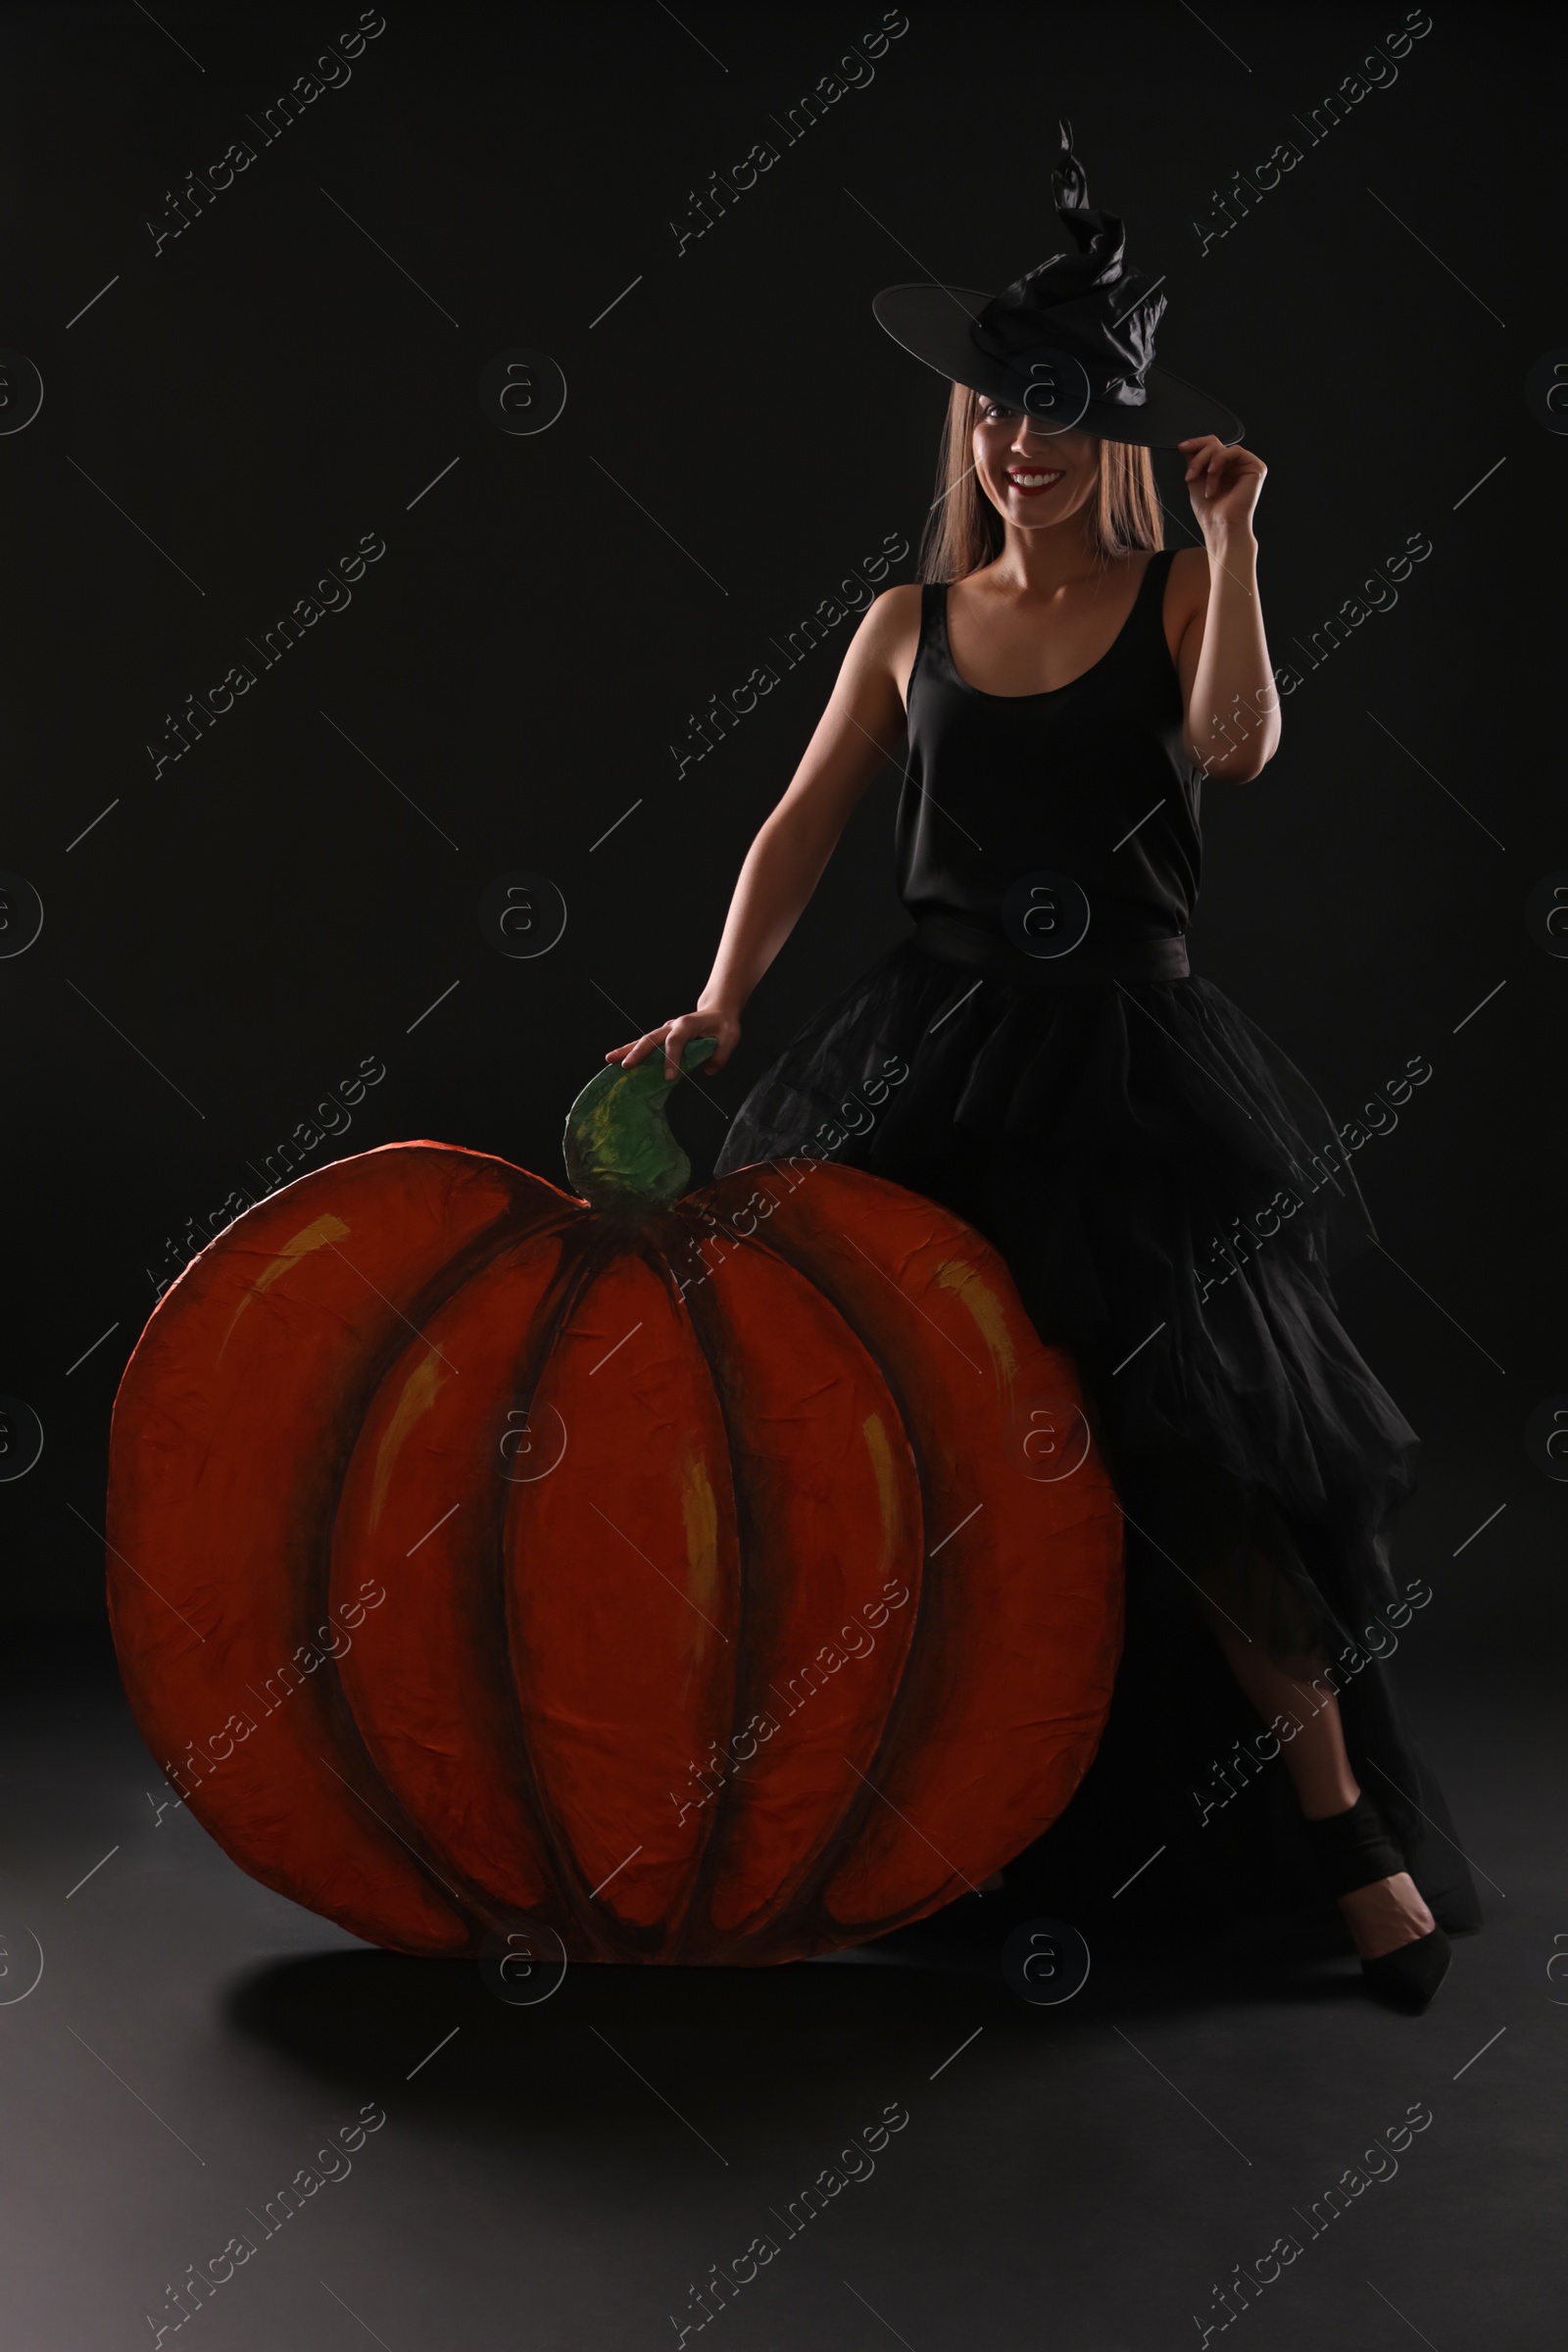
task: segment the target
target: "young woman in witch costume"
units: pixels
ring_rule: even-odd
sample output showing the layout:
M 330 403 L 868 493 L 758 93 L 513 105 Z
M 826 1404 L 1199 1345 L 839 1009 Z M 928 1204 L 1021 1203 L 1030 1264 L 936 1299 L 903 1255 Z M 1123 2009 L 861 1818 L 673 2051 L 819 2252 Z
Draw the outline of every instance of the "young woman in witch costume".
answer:
M 1189 1629 L 1204 1626 L 1274 1740 L 1296 1800 L 1287 1834 L 1340 1904 L 1371 1990 L 1405 2007 L 1424 2007 L 1479 1909 L 1432 1778 L 1410 1740 L 1380 1657 L 1384 1626 L 1410 1621 L 1389 1569 L 1388 1519 L 1412 1489 L 1418 1440 L 1340 1327 L 1327 1274 L 1336 1248 L 1373 1229 L 1327 1109 L 1283 1052 L 1188 961 L 1184 937 L 1199 895 L 1200 785 L 1258 778 L 1282 732 L 1258 597 L 1253 516 L 1266 471 L 1230 410 L 1152 364 L 1153 330 L 1166 303 L 1124 259 L 1122 221 L 1094 209 L 1065 125 L 1054 201 L 1071 247 L 994 297 L 926 283 L 885 289 L 874 314 L 897 342 L 953 380 L 939 481 L 916 584 L 884 591 L 863 618 L 799 770 L 746 856 L 711 974 L 695 1009 L 610 1053 L 625 1068 L 660 1048 L 671 1078 L 691 1038 L 716 1038 L 715 1070 L 735 1052 L 743 1005 L 799 919 L 854 806 L 906 741 L 895 838 L 900 895 L 916 927 L 809 1020 L 750 1093 L 732 1123 L 715 1173 L 805 1150 L 863 1071 L 898 1054 L 911 1072 L 869 1128 L 832 1154 L 947 1204 L 997 1244 L 1041 1335 L 1073 1350 L 1128 1525 L 1128 1656 L 1151 1610 L 1149 1573 L 1179 1572 Z M 1166 553 L 1150 449 L 1178 449 L 1201 545 Z

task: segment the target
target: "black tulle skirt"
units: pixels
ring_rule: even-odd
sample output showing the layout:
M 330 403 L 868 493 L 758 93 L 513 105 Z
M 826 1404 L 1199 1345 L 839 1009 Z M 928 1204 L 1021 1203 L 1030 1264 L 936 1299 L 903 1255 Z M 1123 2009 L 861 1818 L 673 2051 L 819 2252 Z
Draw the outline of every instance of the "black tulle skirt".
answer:
M 1478 1926 L 1480 1909 L 1443 1799 L 1397 1701 L 1387 1660 L 1419 1630 L 1431 1587 L 1391 1549 L 1391 1519 L 1413 1489 L 1420 1441 L 1340 1325 L 1330 1278 L 1377 1238 L 1353 1170 L 1353 1147 L 1292 1060 L 1215 986 L 1200 978 L 1061 987 L 968 969 L 904 939 L 814 1013 L 752 1089 L 732 1122 L 715 1172 L 803 1152 L 860 1167 L 949 1205 L 999 1247 L 1041 1336 L 1072 1350 L 1126 1516 L 1129 1632 L 1102 1752 L 1068 1812 L 1028 1860 L 1055 1889 L 1068 1882 L 1086 1904 L 1159 1842 L 1168 1855 L 1137 1901 L 1155 1910 L 1248 1911 L 1314 1900 L 1295 1806 L 1268 1734 L 1230 1677 L 1212 1635 L 1227 1621 L 1281 1658 L 1327 1660 L 1323 1683 L 1302 1685 L 1301 1710 L 1336 1693 L 1356 1777 L 1385 1813 L 1436 1916 L 1452 1931 Z

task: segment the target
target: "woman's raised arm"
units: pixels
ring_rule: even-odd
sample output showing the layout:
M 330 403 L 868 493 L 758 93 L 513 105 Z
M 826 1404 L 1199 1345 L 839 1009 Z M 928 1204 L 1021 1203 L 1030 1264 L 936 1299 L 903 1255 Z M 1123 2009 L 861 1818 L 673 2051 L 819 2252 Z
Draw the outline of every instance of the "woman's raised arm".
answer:
M 1238 445 L 1227 446 L 1210 434 L 1180 442 L 1194 514 L 1203 534 L 1207 557 L 1207 581 L 1200 587 L 1203 562 L 1196 550 L 1179 553 L 1173 570 L 1191 569 L 1190 617 L 1179 647 L 1178 663 L 1186 710 L 1184 740 L 1191 760 L 1205 777 L 1238 782 L 1254 781 L 1278 747 L 1281 733 L 1280 699 L 1271 668 L 1259 602 L 1252 518 L 1267 468 L 1259 458 Z
M 605 1057 L 629 1068 L 662 1044 L 666 1077 L 674 1079 L 684 1046 L 694 1037 L 714 1036 L 718 1048 L 707 1067 L 722 1069 L 740 1037 L 740 1011 L 803 913 L 852 811 L 903 739 L 905 718 L 902 683 L 912 663 L 919 626 L 919 588 L 906 585 L 885 591 L 872 602 L 848 648 L 831 696 L 790 784 L 756 835 L 738 876 L 713 966 L 694 1011 L 665 1021 L 636 1040 L 610 1050 Z

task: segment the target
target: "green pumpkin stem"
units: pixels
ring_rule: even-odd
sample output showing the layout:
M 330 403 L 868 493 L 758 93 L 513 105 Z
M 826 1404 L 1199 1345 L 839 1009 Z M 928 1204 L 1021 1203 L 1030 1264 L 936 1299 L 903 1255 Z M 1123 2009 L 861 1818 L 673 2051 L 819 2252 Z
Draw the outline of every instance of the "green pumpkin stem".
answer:
M 665 1080 L 662 1048 L 628 1070 L 611 1063 L 589 1082 L 570 1106 L 564 1129 L 564 1153 L 567 1176 L 575 1191 L 601 1213 L 639 1216 L 668 1207 L 685 1194 L 692 1174 L 689 1159 L 669 1130 L 666 1105 L 674 1081 Z M 715 1038 L 690 1039 L 681 1055 L 680 1075 L 691 1072 L 717 1048 Z

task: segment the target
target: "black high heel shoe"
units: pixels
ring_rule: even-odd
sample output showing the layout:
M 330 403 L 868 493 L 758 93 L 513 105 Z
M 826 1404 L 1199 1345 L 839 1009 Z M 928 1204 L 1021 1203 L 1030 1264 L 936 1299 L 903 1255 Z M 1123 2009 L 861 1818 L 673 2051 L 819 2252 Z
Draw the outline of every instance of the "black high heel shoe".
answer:
M 1317 1858 L 1326 1891 L 1336 1898 L 1408 1870 L 1406 1862 L 1371 1800 L 1362 1792 L 1352 1806 L 1341 1814 L 1302 1821 L 1309 1842 Z M 1360 1965 L 1367 1989 L 1387 2004 L 1413 2013 L 1424 2011 L 1440 1985 L 1451 1961 L 1451 1946 L 1444 1931 L 1435 1925 L 1429 1932 Z

